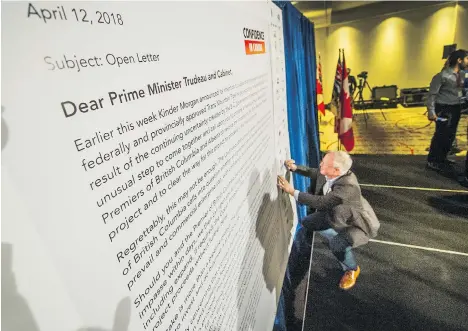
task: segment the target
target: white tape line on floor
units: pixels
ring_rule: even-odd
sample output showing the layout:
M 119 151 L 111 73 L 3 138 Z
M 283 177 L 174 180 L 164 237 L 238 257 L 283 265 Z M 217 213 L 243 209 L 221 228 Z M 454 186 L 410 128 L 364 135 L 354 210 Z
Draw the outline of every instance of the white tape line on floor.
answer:
M 464 193 L 468 194 L 468 190 L 459 190 L 447 189 L 429 188 L 419 187 L 399 186 L 386 185 L 370 184 L 360 184 L 360 186 L 365 187 L 389 188 L 398 189 L 416 190 L 425 191 L 447 192 L 458 193 Z
M 459 252 L 455 251 L 438 249 L 434 248 L 421 246 L 405 244 L 387 241 L 386 241 L 371 239 L 370 242 L 372 242 L 396 246 L 400 246 L 409 248 L 413 248 L 422 250 L 431 251 L 448 254 L 466 256 L 468 257 L 468 253 Z

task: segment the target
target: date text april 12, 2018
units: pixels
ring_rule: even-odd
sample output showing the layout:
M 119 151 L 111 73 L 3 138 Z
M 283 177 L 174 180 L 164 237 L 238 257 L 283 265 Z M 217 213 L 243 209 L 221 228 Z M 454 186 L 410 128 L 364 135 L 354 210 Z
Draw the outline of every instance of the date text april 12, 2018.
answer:
M 43 6 L 39 7 L 35 6 L 29 2 L 27 10 L 27 19 L 35 19 L 46 24 L 48 23 L 60 21 L 73 21 L 86 24 L 94 24 L 98 25 L 101 24 L 121 26 L 124 25 L 124 19 L 122 13 L 117 13 L 102 11 L 88 11 L 83 8 L 68 8 L 65 6 Z M 47 2 L 43 2 L 42 5 L 47 5 Z

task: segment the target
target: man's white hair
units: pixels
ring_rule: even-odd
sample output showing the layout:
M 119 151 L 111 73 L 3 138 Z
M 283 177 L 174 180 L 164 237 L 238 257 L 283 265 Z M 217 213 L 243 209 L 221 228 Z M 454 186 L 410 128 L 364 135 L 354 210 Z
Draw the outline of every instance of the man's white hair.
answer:
M 340 175 L 344 175 L 345 174 L 351 169 L 353 162 L 350 155 L 346 152 L 342 151 L 335 151 L 330 153 L 333 154 L 333 163 L 335 168 L 339 169 L 340 173 Z

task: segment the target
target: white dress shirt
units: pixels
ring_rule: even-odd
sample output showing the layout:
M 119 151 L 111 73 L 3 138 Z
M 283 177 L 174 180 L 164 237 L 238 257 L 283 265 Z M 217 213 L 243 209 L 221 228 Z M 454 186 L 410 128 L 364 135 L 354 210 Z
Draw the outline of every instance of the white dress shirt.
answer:
M 323 195 L 325 195 L 329 193 L 330 192 L 333 185 L 341 176 L 339 176 L 332 179 L 330 179 L 326 177 L 326 182 L 323 187 Z M 300 191 L 296 190 L 294 192 L 294 197 L 297 202 L 299 195 Z

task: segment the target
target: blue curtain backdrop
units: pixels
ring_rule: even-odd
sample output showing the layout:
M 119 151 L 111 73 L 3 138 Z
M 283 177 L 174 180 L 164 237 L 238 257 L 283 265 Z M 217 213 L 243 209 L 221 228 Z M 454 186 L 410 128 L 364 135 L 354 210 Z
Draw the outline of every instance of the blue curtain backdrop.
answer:
M 316 104 L 316 62 L 314 28 L 313 24 L 305 17 L 289 2 L 274 1 L 283 11 L 283 23 L 285 50 L 288 118 L 291 154 L 296 163 L 313 167 L 318 167 L 320 160 L 320 151 L 317 109 Z M 292 309 L 292 303 L 285 303 L 285 298 L 282 293 L 279 303 L 274 330 L 283 331 L 288 331 L 285 319 L 285 309 Z M 307 191 L 310 184 L 310 179 L 294 174 L 294 187 L 301 191 Z M 306 215 L 307 211 L 305 206 L 298 206 L 298 216 L 301 220 Z M 285 277 L 289 278 L 294 277 L 287 271 Z M 291 284 L 291 281 L 285 281 L 285 283 Z
M 275 2 L 283 11 L 283 22 L 285 49 L 287 92 L 288 120 L 292 158 L 299 164 L 314 167 L 318 166 L 320 157 L 316 100 L 316 64 L 314 30 L 313 24 L 288 2 Z M 301 191 L 307 191 L 309 180 L 295 174 L 294 179 L 295 187 Z M 300 219 L 306 215 L 306 206 L 299 206 L 298 212 Z

